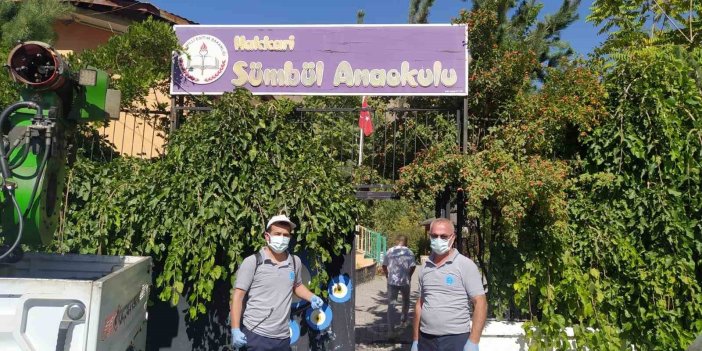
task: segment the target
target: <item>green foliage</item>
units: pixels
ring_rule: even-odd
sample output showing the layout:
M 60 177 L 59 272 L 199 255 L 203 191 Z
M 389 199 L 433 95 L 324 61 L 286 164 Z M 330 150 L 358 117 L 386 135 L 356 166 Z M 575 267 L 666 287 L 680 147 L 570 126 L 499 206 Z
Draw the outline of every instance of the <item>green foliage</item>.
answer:
M 495 47 L 516 49 L 526 52 L 531 52 L 539 61 L 549 67 L 556 66 L 562 58 L 569 57 L 573 52 L 568 43 L 561 39 L 561 31 L 566 28 L 578 19 L 577 10 L 581 0 L 563 0 L 562 4 L 558 11 L 552 14 L 544 16 L 543 20 L 537 20 L 543 4 L 534 0 L 528 0 L 517 2 L 513 0 L 474 0 L 472 12 L 463 12 L 457 21 L 464 24 L 467 18 L 469 25 L 474 21 L 476 25 L 482 26 L 489 25 L 491 29 L 489 34 L 482 30 L 487 36 L 477 36 L 471 35 L 471 38 L 479 38 L 479 40 L 474 40 L 471 46 L 471 53 L 477 59 L 487 52 L 483 50 L 473 51 L 473 45 L 480 47 L 487 48 L 489 53 Z M 537 73 L 543 73 L 540 68 L 536 68 Z
M 231 279 L 241 260 L 264 243 L 263 234 L 266 219 L 284 209 L 299 225 L 296 231 L 297 249 L 304 248 L 308 251 L 312 270 L 319 270 L 310 287 L 320 295 L 328 278 L 322 268 L 332 257 L 351 250 L 346 236 L 353 232 L 359 209 L 352 186 L 338 170 L 338 164 L 323 152 L 319 139 L 298 124 L 289 123 L 294 104 L 286 100 L 262 102 L 242 90 L 219 99 L 211 113 L 196 115 L 170 138 L 168 153 L 161 159 L 151 162 L 122 158 L 107 164 L 99 164 L 80 158 L 69 175 L 67 208 L 57 249 L 62 252 L 151 255 L 160 269 L 156 281 L 160 299 L 176 304 L 181 293 L 188 297 L 191 318 L 204 312 L 206 303 L 211 300 L 214 283 Z
M 610 34 L 604 46 L 597 51 L 608 55 L 594 62 L 594 67 L 600 70 L 606 91 L 606 117 L 585 137 L 581 173 L 573 178 L 569 204 L 570 221 L 570 243 L 561 254 L 553 254 L 549 261 L 560 264 L 557 283 L 548 285 L 540 303 L 541 317 L 526 326 L 534 349 L 562 348 L 563 326 L 573 325 L 579 347 L 587 346 L 592 349 L 619 350 L 632 346 L 647 350 L 679 350 L 687 348 L 702 328 L 702 239 L 699 206 L 702 181 L 699 161 L 702 148 L 698 116 L 702 115 L 702 76 L 700 72 L 702 52 L 694 41 L 698 33 L 699 5 L 692 2 L 648 2 L 636 1 L 625 4 L 596 0 L 590 19 L 603 24 Z M 514 289 L 537 289 L 527 273 Z M 680 29 L 687 18 L 686 37 Z
M 20 85 L 14 82 L 13 82 L 9 75 L 9 71 L 4 70 L 0 72 L 0 105 L 3 110 L 9 105 L 15 102 L 19 101 L 20 97 L 19 91 Z M 0 62 L 6 62 L 8 51 L 0 52 Z
M 551 40 L 551 36 L 558 32 L 546 33 L 533 28 L 540 28 L 545 24 L 536 22 L 540 9 L 540 5 L 524 3 L 511 19 L 507 19 L 507 11 L 515 5 L 508 1 L 474 2 L 474 9 L 470 11 L 463 11 L 454 22 L 468 24 L 469 38 L 479 38 L 479 40 L 469 40 L 470 50 L 473 59 L 468 79 L 471 87 L 468 98 L 469 106 L 468 110 L 471 117 L 471 128 L 473 137 L 470 141 L 472 150 L 480 150 L 483 146 L 483 139 L 491 127 L 502 124 L 512 118 L 506 109 L 520 93 L 533 90 L 533 80 L 538 77 L 544 79 L 548 71 L 544 67 L 545 63 L 555 66 L 559 59 L 567 56 L 565 53 L 546 58 L 545 53 L 553 53 L 552 47 L 559 44 Z M 563 9 L 552 17 L 573 19 L 573 9 Z M 563 27 L 571 22 L 563 20 Z
M 613 32 L 611 43 L 621 43 L 601 49 L 611 55 L 593 62 L 590 69 L 572 63 L 548 72 L 543 86 L 537 91 L 530 90 L 524 70 L 477 71 L 471 81 L 479 81 L 485 73 L 493 73 L 485 84 L 521 76 L 524 83 L 498 95 L 492 91 L 479 101 L 490 102 L 482 109 L 500 117 L 502 124 L 494 124 L 474 154 L 462 156 L 444 149 L 432 150 L 404 171 L 399 187 L 408 195 L 429 197 L 446 186 L 465 189 L 472 232 L 485 251 L 473 251 L 490 281 L 490 306 L 496 315 L 504 317 L 512 305 L 531 320 L 524 326 L 532 350 L 570 349 L 564 329 L 573 325 L 578 349 L 621 350 L 631 346 L 647 350 L 685 349 L 702 329 L 702 233 L 700 226 L 700 203 L 702 139 L 698 116 L 702 116 L 701 49 L 683 38 L 673 24 L 669 29 L 641 42 Z M 489 35 L 490 22 L 499 22 L 499 18 L 472 14 L 467 17 L 475 23 L 473 30 Z M 491 51 L 481 43 L 482 59 L 502 58 L 498 47 Z M 614 12 L 601 8 L 595 14 L 607 13 L 616 19 Z M 636 49 L 629 46 L 638 44 L 657 44 Z M 699 21 L 694 13 L 688 24 Z
M 470 51 L 472 58 L 469 75 L 470 93 L 468 97 L 470 115 L 478 120 L 470 124 L 475 129 L 484 133 L 501 118 L 506 102 L 511 101 L 520 91 L 530 88 L 533 72 L 540 70 L 536 55 L 533 51 L 523 48 L 516 47 L 498 37 L 500 25 L 499 13 L 494 10 L 480 8 L 470 11 L 463 11 L 454 22 L 468 24 L 469 38 L 480 38 L 480 40 L 473 40 L 469 39 Z M 472 141 L 474 148 L 480 148 L 480 138 Z
M 486 139 L 483 150 L 463 155 L 449 145 L 440 145 L 419 156 L 414 164 L 404 168 L 397 186 L 403 195 L 427 203 L 445 188 L 465 190 L 470 232 L 467 250 L 479 264 L 488 281 L 490 294 L 489 301 L 492 313 L 501 318 L 535 315 L 538 291 L 519 290 L 514 283 L 523 278 L 538 287 L 549 285 L 552 279 L 544 268 L 550 265 L 547 261 L 553 252 L 562 252 L 568 237 L 567 193 L 572 165 L 559 154 L 569 144 L 578 143 L 586 130 L 598 124 L 596 117 L 603 113 L 602 100 L 603 90 L 592 73 L 583 67 L 575 65 L 565 65 L 557 69 L 551 69 L 541 91 L 523 90 L 513 102 L 504 102 L 506 114 L 521 115 L 493 131 Z M 587 95 L 581 92 L 577 86 L 588 86 Z M 525 279 L 525 273 L 531 270 L 536 271 Z M 588 111 L 585 115 L 566 112 Z M 575 141 L 567 137 L 575 134 Z
M 474 154 L 463 155 L 456 152 L 445 152 L 446 148 L 435 147 L 404 169 L 397 185 L 402 195 L 425 202 L 432 198 L 447 185 L 453 189 L 462 188 L 467 194 L 466 204 L 468 216 L 475 225 L 468 242 L 480 242 L 481 248 L 471 249 L 471 257 L 479 263 L 489 283 L 490 296 L 489 300 L 491 311 L 500 318 L 507 318 L 515 311 L 508 311 L 514 303 L 512 285 L 520 275 L 525 264 L 533 261 L 538 262 L 543 258 L 539 254 L 558 248 L 562 243 L 554 233 L 562 233 L 566 225 L 567 214 L 565 205 L 568 167 L 561 161 L 549 161 L 538 156 L 512 155 L 498 145 Z M 545 277 L 539 276 L 539 283 L 543 283 Z M 523 305 L 528 312 L 529 306 Z
M 547 19 L 551 24 L 536 24 L 540 5 L 524 1 L 511 18 L 507 19 L 508 10 L 515 5 L 508 1 L 486 2 L 475 2 L 473 11 L 463 12 L 456 22 L 468 24 L 470 38 L 481 38 L 470 42 L 473 61 L 471 65 L 469 105 L 471 127 L 474 136 L 469 142 L 469 154 L 462 154 L 449 143 L 432 148 L 417 158 L 413 164 L 404 168 L 397 186 L 402 195 L 426 203 L 433 202 L 435 196 L 447 188 L 454 192 L 460 190 L 465 191 L 469 233 L 466 250 L 477 261 L 488 281 L 490 294 L 488 299 L 491 312 L 499 318 L 539 318 L 547 308 L 540 304 L 544 297 L 553 295 L 552 284 L 557 281 L 563 264 L 552 258 L 565 251 L 570 241 L 568 203 L 569 178 L 579 164 L 577 160 L 583 148 L 583 139 L 600 123 L 604 114 L 604 90 L 596 74 L 581 64 L 564 61 L 552 68 L 545 68 L 540 65 L 568 54 L 565 53 L 548 58 L 543 54 L 558 45 L 555 34 L 574 20 L 577 2 L 566 2 L 556 15 Z M 537 91 L 533 86 L 534 77 L 542 77 L 543 84 Z M 551 35 L 543 31 L 543 26 L 551 26 Z
M 371 211 L 373 227 L 391 235 L 406 234 L 417 242 L 424 236 L 417 224 L 427 213 L 420 204 L 433 204 L 435 195 L 447 188 L 464 191 L 470 232 L 467 248 L 488 279 L 490 311 L 500 318 L 528 318 L 525 329 L 531 350 L 569 349 L 564 327 L 573 326 L 578 349 L 621 350 L 631 346 L 644 350 L 683 350 L 702 329 L 702 250 L 701 176 L 702 57 L 698 1 L 595 1 L 590 19 L 604 26 L 610 37 L 590 66 L 562 60 L 570 52 L 558 33 L 574 20 L 578 1 L 565 1 L 558 13 L 539 22 L 540 5 L 533 1 L 475 1 L 473 11 L 462 13 L 456 21 L 469 24 L 473 62 L 471 66 L 469 108 L 476 133 L 468 154 L 457 152 L 451 118 L 423 131 L 418 125 L 399 126 L 435 143 L 401 171 L 397 188 L 407 201 L 375 203 Z M 377 169 L 366 166 L 346 173 L 336 159 L 355 147 L 356 124 L 343 121 L 332 113 L 316 115 L 312 124 L 298 123 L 289 101 L 261 101 L 241 91 L 223 97 L 212 113 L 193 116 L 171 139 L 167 156 L 153 161 L 122 159 L 103 164 L 80 157 L 69 174 L 67 201 L 56 249 L 62 252 L 151 254 L 157 261 L 159 298 L 176 303 L 181 294 L 189 298 L 191 317 L 203 313 L 216 281 L 229 280 L 242 258 L 263 244 L 261 233 L 266 218 L 284 208 L 299 223 L 297 247 L 308 248 L 315 269 L 349 248 L 344 234 L 350 233 L 362 209 L 353 197 L 353 182 L 384 182 Z M 173 37 L 158 37 L 159 53 L 141 53 L 154 39 L 134 29 L 136 38 L 113 42 L 114 48 L 84 55 L 80 63 L 108 61 L 113 72 L 122 75 L 129 102 L 138 102 L 154 83 L 167 76 Z M 359 107 L 361 99 L 345 97 L 305 99 L 307 107 Z M 451 106 L 453 100 L 407 99 L 410 106 Z M 318 292 L 327 277 L 320 273 L 311 286 Z M 151 30 L 167 36 L 173 33 L 150 23 Z M 141 65 L 145 57 L 154 62 L 130 72 L 132 63 Z M 370 105 L 382 110 L 387 101 L 373 99 Z M 393 152 L 384 145 L 382 150 L 365 149 L 365 154 Z M 375 119 L 376 133 L 391 124 Z M 532 83 L 536 76 L 544 80 L 537 90 Z
M 595 51 L 600 54 L 610 54 L 619 50 L 642 45 L 651 45 L 657 43 L 672 43 L 693 47 L 702 45 L 702 22 L 699 18 L 702 14 L 702 5 L 699 1 L 677 0 L 668 1 L 658 0 L 634 0 L 623 3 L 616 0 L 595 0 L 591 7 L 591 13 L 588 17 L 589 21 L 602 26 L 599 32 L 609 34 L 606 42 Z
M 596 75 L 582 64 L 575 62 L 569 63 L 561 63 L 559 69 L 549 69 L 547 81 L 536 95 L 530 90 L 521 90 L 513 100 L 505 103 L 505 114 L 511 122 L 495 129 L 491 136 L 487 138 L 487 143 L 498 142 L 514 153 L 538 154 L 551 158 L 574 161 L 584 151 L 580 140 L 589 134 L 606 117 L 605 100 L 606 92 Z
M 672 27 L 641 42 L 613 32 L 610 44 L 601 49 L 611 55 L 591 62 L 590 67 L 568 62 L 546 72 L 543 87 L 532 89 L 526 65 L 540 61 L 519 49 L 510 51 L 476 42 L 476 62 L 471 73 L 472 91 L 479 89 L 472 102 L 480 114 L 499 118 L 499 122 L 486 125 L 486 135 L 473 148 L 473 153 L 463 156 L 445 147 L 432 149 L 404 170 L 398 186 L 405 196 L 428 199 L 447 187 L 466 190 L 471 242 L 478 242 L 478 248 L 468 247 L 488 278 L 491 311 L 499 317 L 525 316 L 530 320 L 524 327 L 532 350 L 570 349 L 564 328 L 572 325 L 578 349 L 621 350 L 632 346 L 646 350 L 684 350 L 702 330 L 702 235 L 700 206 L 702 141 L 698 116 L 702 116 L 702 49 L 685 41 L 678 28 Z M 475 31 L 489 38 L 500 17 L 479 9 L 465 16 Z M 594 14 L 617 16 L 601 8 Z M 687 23 L 698 23 L 696 14 Z M 509 63 L 523 56 L 522 63 Z M 646 44 L 637 50 L 629 46 Z
M 430 12 L 430 8 L 434 5 L 434 0 L 410 0 L 410 4 L 409 13 L 408 23 L 413 24 L 428 23 L 428 17 Z
M 399 235 L 405 235 L 407 238 L 407 245 L 413 252 L 418 260 L 420 255 L 429 255 L 429 242 L 423 226 L 419 225 L 423 220 L 432 216 L 426 205 L 433 207 L 433 204 L 427 204 L 423 206 L 411 201 L 405 200 L 397 201 L 378 201 L 371 209 L 371 222 L 370 227 L 386 235 L 388 239 L 388 247 L 394 246 Z
M 357 121 L 358 117 L 358 112 L 311 112 L 300 116 L 298 123 L 305 125 L 311 132 L 322 140 L 322 144 L 326 151 L 332 158 L 340 160 L 351 160 L 349 166 L 358 162 L 352 156 L 358 154 L 358 142 L 359 130 Z M 336 97 L 314 96 L 309 96 L 304 99 L 303 103 L 305 108 L 320 109 L 344 107 L 352 108 L 361 106 L 361 98 L 356 96 L 340 96 Z M 375 100 L 370 102 L 372 107 L 376 107 L 380 100 Z
M 111 37 L 108 42 L 94 49 L 89 49 L 69 57 L 74 70 L 89 66 L 97 67 L 107 71 L 112 75 L 111 86 L 121 91 L 121 109 L 129 109 L 133 117 L 144 119 L 162 133 L 169 132 L 169 116 L 149 114 L 149 110 L 163 111 L 168 109 L 169 102 L 167 96 L 169 88 L 171 54 L 180 47 L 174 31 L 168 23 L 149 18 L 144 21 L 130 25 L 126 33 Z M 90 159 L 111 160 L 117 155 L 112 145 L 91 126 L 80 125 L 77 132 L 71 135 L 74 144 L 80 146 L 79 152 Z M 151 104 L 147 104 L 147 97 L 150 98 Z
M 356 23 L 358 24 L 362 24 L 364 23 L 365 15 L 365 11 L 363 10 L 358 10 L 357 13 L 357 19 Z
M 444 111 L 425 113 L 424 119 L 399 112 L 389 112 L 387 99 L 378 98 L 368 99 L 369 108 L 374 109 L 372 115 L 374 131 L 372 135 L 365 139 L 363 150 L 363 167 L 357 167 L 359 129 L 357 124 L 358 112 L 307 112 L 296 122 L 303 124 L 322 140 L 322 144 L 326 152 L 333 158 L 346 161 L 345 167 L 349 174 L 353 174 L 356 184 L 386 184 L 397 178 L 399 169 L 413 160 L 415 156 L 414 147 L 422 148 L 444 140 L 456 140 L 456 130 L 455 115 Z M 347 96 L 333 97 L 311 96 L 304 99 L 304 107 L 318 109 L 345 107 L 361 107 L 360 97 Z
M 594 328 L 593 332 L 577 331 L 588 344 L 614 349 L 633 344 L 638 349 L 661 350 L 685 349 L 702 329 L 702 238 L 700 203 L 702 196 L 702 170 L 700 163 L 702 144 L 698 116 L 702 115 L 702 95 L 692 62 L 702 62 L 702 50 L 687 51 L 673 44 L 654 48 L 633 49 L 627 52 L 626 60 L 612 62 L 613 70 L 604 78 L 609 95 L 608 107 L 613 117 L 587 137 L 588 152 L 584 167 L 587 172 L 578 178 L 571 204 L 574 240 L 571 248 L 572 264 L 581 270 L 570 270 L 566 280 L 555 286 L 554 302 L 576 308 L 588 307 L 577 314 L 579 324 Z M 588 266 L 591 273 L 587 279 L 577 281 L 577 275 L 588 275 Z
M 0 0 L 0 63 L 7 63 L 9 51 L 20 41 L 34 40 L 52 43 L 55 38 L 53 26 L 55 20 L 70 13 L 73 7 L 69 5 L 52 0 L 34 0 L 22 1 Z M 18 84 L 13 83 L 7 71 L 3 70 L 0 74 L 0 106 L 4 107 L 19 100 Z
M 157 110 L 165 110 L 166 101 L 157 102 L 155 106 L 146 106 L 146 99 L 149 94 L 167 94 L 168 92 L 172 52 L 181 49 L 170 23 L 154 20 L 150 16 L 147 20 L 130 26 L 127 33 L 111 37 L 107 43 L 95 49 L 84 51 L 70 59 L 81 67 L 92 66 L 109 71 L 114 76 L 113 85 L 122 92 L 122 107 L 146 107 Z
M 71 5 L 51 0 L 31 0 L 16 2 L 18 1 L 2 0 L 0 3 L 0 18 L 2 21 L 0 28 L 0 45 L 4 50 L 13 47 L 20 41 L 34 40 L 52 43 L 55 38 L 55 33 L 53 29 L 54 21 L 58 18 L 68 15 L 74 9 Z

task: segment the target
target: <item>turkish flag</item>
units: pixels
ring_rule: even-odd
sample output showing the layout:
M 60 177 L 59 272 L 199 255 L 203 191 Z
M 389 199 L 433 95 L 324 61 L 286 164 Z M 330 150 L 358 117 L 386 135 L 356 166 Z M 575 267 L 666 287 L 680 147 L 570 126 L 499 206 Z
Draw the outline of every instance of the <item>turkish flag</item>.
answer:
M 365 136 L 369 136 L 373 132 L 373 128 L 371 116 L 370 111 L 367 110 L 368 106 L 367 99 L 365 95 L 362 100 L 362 110 L 360 111 L 358 123 L 359 127 L 363 132 Z

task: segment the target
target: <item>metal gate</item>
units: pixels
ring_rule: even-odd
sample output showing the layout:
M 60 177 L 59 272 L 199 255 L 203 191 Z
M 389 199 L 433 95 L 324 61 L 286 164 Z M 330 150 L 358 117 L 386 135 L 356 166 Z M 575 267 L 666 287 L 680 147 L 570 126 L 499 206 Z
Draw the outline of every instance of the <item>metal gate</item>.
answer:
M 327 154 L 341 162 L 354 176 L 357 198 L 366 200 L 398 198 L 393 189 L 393 184 L 399 178 L 402 167 L 411 164 L 418 154 L 426 150 L 436 143 L 454 139 L 457 145 L 462 145 L 462 136 L 460 132 L 462 124 L 461 110 L 405 108 L 390 108 L 382 110 L 368 109 L 373 123 L 373 132 L 368 136 L 362 136 L 359 130 L 358 123 L 360 108 L 298 108 L 299 117 L 296 122 L 303 124 L 321 138 Z

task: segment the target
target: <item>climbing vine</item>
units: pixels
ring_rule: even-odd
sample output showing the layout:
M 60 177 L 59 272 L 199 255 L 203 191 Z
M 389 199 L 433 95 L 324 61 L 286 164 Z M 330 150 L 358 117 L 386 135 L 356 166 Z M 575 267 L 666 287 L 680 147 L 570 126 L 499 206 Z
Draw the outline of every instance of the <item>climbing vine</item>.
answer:
M 543 84 L 537 90 L 527 85 L 510 96 L 486 101 L 487 111 L 501 117 L 486 131 L 486 137 L 466 156 L 446 147 L 432 149 L 404 170 L 398 189 L 408 196 L 430 199 L 445 188 L 465 190 L 471 236 L 480 244 L 474 252 L 489 281 L 490 310 L 498 317 L 528 319 L 524 327 L 531 350 L 573 349 L 620 350 L 634 347 L 641 350 L 685 350 L 702 330 L 702 233 L 699 205 L 702 180 L 699 160 L 702 148 L 699 119 L 702 114 L 702 53 L 694 41 L 699 39 L 699 4 L 676 3 L 652 10 L 644 0 L 623 6 L 613 1 L 598 1 L 592 18 L 598 21 L 621 20 L 636 22 L 622 26 L 599 51 L 608 54 L 584 63 L 567 64 L 557 69 L 547 70 Z M 649 35 L 639 33 L 650 15 L 658 19 L 671 16 Z
M 311 136 L 310 132 L 287 121 L 295 104 L 285 100 L 262 102 L 242 90 L 221 98 L 210 113 L 192 116 L 184 126 L 171 136 L 167 155 L 155 161 L 120 159 L 108 164 L 99 164 L 84 158 L 79 159 L 69 174 L 68 207 L 57 244 L 57 250 L 86 253 L 151 255 L 157 263 L 158 275 L 155 280 L 160 299 L 176 304 L 181 295 L 187 296 L 191 317 L 204 313 L 217 281 L 233 279 L 233 274 L 244 257 L 262 246 L 265 220 L 284 209 L 299 226 L 295 232 L 296 250 L 307 250 L 311 270 L 316 272 L 310 287 L 320 295 L 327 278 L 323 265 L 336 256 L 348 252 L 359 208 L 348 179 L 337 170 L 337 163 L 325 154 L 318 139 Z

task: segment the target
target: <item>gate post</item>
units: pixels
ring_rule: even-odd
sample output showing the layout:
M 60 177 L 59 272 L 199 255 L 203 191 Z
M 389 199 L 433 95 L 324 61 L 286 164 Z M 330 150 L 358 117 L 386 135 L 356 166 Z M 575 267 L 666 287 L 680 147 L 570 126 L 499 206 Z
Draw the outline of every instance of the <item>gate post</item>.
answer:
M 468 150 L 467 146 L 468 142 L 468 135 L 467 131 L 468 123 L 468 99 L 464 98 L 463 110 L 461 127 L 462 139 L 461 151 L 465 154 L 466 154 Z
M 442 192 L 438 193 L 435 202 L 435 218 L 450 218 L 450 194 L 448 185 Z
M 467 253 L 463 246 L 462 230 L 465 224 L 465 193 L 462 188 L 458 188 L 457 192 L 456 201 L 457 216 L 456 231 L 456 247 L 460 253 L 466 255 Z

